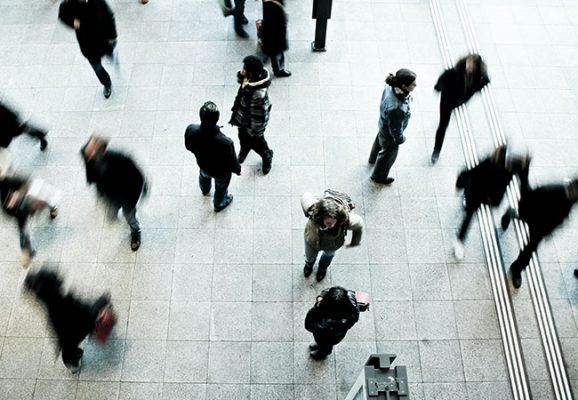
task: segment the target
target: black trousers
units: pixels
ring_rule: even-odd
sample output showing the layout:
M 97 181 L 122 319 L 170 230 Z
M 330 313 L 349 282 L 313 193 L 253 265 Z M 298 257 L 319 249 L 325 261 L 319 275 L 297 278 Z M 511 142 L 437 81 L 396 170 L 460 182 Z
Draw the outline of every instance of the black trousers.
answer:
M 370 163 L 376 163 L 372 174 L 372 178 L 377 179 L 385 179 L 389 177 L 389 172 L 397 157 L 399 149 L 399 145 L 395 143 L 391 135 L 383 130 L 379 130 L 372 147 L 369 158 Z
M 243 29 L 242 19 L 243 19 L 245 7 L 245 0 L 235 0 L 234 3 L 235 3 L 234 14 L 234 23 L 235 29 Z
M 511 268 L 512 271 L 518 273 L 525 269 L 528 265 L 531 259 L 533 252 L 537 250 L 539 244 L 545 235 L 541 232 L 533 232 L 530 228 L 530 235 L 529 242 L 520 252 L 516 260 L 512 263 Z
M 266 140 L 263 135 L 253 136 L 255 135 L 249 135 L 247 128 L 238 127 L 238 135 L 240 143 L 240 154 L 247 155 L 252 149 L 264 159 L 270 157 L 270 153 L 271 151 Z
M 453 101 L 446 96 L 445 97 L 442 91 L 440 102 L 440 117 L 438 127 L 436 132 L 434 148 L 434 152 L 439 153 L 441 151 L 445 137 L 446 131 L 450 121 L 452 112 L 452 111 L 459 106 Z
M 271 64 L 274 74 L 281 72 L 279 71 L 285 70 L 285 62 L 284 53 L 282 52 L 269 57 L 271 58 Z
M 94 71 L 98 78 L 101 84 L 106 87 L 110 87 L 111 85 L 111 80 L 110 76 L 103 66 L 102 63 L 101 59 L 90 59 L 89 62 Z

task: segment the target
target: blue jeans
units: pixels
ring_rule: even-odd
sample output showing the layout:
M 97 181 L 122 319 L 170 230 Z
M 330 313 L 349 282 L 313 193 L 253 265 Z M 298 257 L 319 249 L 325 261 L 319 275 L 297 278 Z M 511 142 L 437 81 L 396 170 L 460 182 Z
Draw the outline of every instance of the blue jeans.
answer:
M 318 252 L 322 251 L 322 253 L 319 262 L 319 270 L 326 270 L 330 264 L 336 252 L 336 250 L 318 250 L 314 248 L 305 240 L 305 259 L 307 264 L 313 265 L 317 258 Z
M 202 170 L 200 170 L 199 177 L 199 185 L 202 192 L 205 195 L 209 194 L 212 184 L 212 179 L 216 180 L 215 181 L 215 192 L 213 197 L 213 201 L 214 207 L 219 208 L 225 206 L 227 202 L 228 191 L 228 187 L 230 183 L 231 179 L 231 174 L 223 178 L 214 178 L 212 177 Z

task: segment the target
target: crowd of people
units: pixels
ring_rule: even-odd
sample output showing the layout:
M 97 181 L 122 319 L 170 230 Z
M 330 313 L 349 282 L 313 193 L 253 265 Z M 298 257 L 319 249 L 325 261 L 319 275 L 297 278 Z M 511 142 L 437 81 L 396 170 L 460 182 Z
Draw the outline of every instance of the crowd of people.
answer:
M 239 152 L 235 150 L 234 142 L 223 133 L 219 125 L 220 111 L 217 104 L 208 100 L 199 109 L 199 122 L 187 126 L 184 137 L 185 148 L 195 156 L 199 169 L 198 184 L 203 195 L 210 195 L 214 180 L 213 207 L 215 212 L 221 212 L 231 204 L 233 196 L 228 190 L 233 174 L 241 176 L 243 163 L 252 149 L 262 158 L 261 170 L 264 175 L 271 171 L 274 153 L 265 136 L 272 108 L 268 90 L 273 81 L 262 57 L 248 54 L 237 74 L 239 88 L 231 109 L 230 124 L 238 128 Z M 495 208 L 501 204 L 509 184 L 517 176 L 520 182 L 521 200 L 517 211 L 509 209 L 501 220 L 502 229 L 507 229 L 512 218 L 518 218 L 528 225 L 530 240 L 511 266 L 513 285 L 518 289 L 521 284 L 521 272 L 528 264 L 540 241 L 563 223 L 578 199 L 578 178 L 565 183 L 532 188 L 528 180 L 531 157 L 527 154 L 513 154 L 507 146 L 501 146 L 473 168 L 462 171 L 457 178 L 456 188 L 463 190 L 465 215 L 454 246 L 455 258 L 462 259 L 467 231 L 474 214 L 484 204 Z M 52 219 L 58 216 L 58 190 L 40 180 L 20 175 L 10 168 L 8 148 L 13 138 L 25 133 L 38 139 L 41 151 L 48 147 L 47 132 L 24 121 L 8 105 L 0 104 L 0 197 L 4 211 L 16 220 L 19 230 L 23 266 L 28 266 L 35 253 L 27 227 L 28 218 L 47 208 Z M 62 278 L 48 267 L 29 274 L 25 284 L 47 307 L 51 324 L 57 334 L 64 364 L 73 371 L 79 370 L 82 353 L 79 345 L 88 334 L 107 336 L 115 321 L 110 297 L 105 294 L 91 304 L 63 291 Z M 356 205 L 347 194 L 329 189 L 322 194 L 304 193 L 300 201 L 305 219 L 303 276 L 309 279 L 317 262 L 316 281 L 322 282 L 338 249 L 358 246 L 362 240 L 364 221 L 354 210 Z M 115 218 L 121 209 L 130 230 L 130 248 L 136 252 L 141 245 L 141 224 L 137 212 L 140 202 L 147 194 L 147 180 L 140 168 L 129 155 L 109 148 L 109 138 L 94 133 L 80 150 L 86 172 L 86 183 L 93 185 Z M 367 161 L 374 166 L 370 179 L 377 185 L 390 185 L 395 181 L 390 173 L 401 146 L 406 140 L 405 131 L 411 120 L 411 94 L 417 84 L 417 74 L 409 69 L 403 68 L 387 76 L 379 108 L 378 131 Z M 106 56 L 114 60 L 117 36 L 114 14 L 105 0 L 65 0 L 60 5 L 58 18 L 75 31 L 82 54 L 86 57 L 102 85 L 104 98 L 112 96 L 112 80 L 100 61 Z M 305 319 L 305 328 L 313 334 L 316 343 L 310 346 L 312 359 L 319 360 L 326 358 L 356 322 L 366 305 L 357 292 L 336 286 L 321 292 Z M 489 83 L 487 67 L 479 54 L 471 54 L 459 60 L 455 66 L 443 72 L 434 88 L 441 93 L 439 124 L 431 157 L 432 166 L 438 161 L 452 111 L 466 102 Z M 270 59 L 274 76 L 280 78 L 292 75 L 285 67 L 284 53 L 287 49 L 287 19 L 283 0 L 263 0 L 263 19 L 260 30 L 263 54 Z M 235 0 L 233 5 L 229 2 L 225 14 L 234 16 L 235 31 L 242 38 L 249 36 L 243 27 L 248 21 L 244 14 L 245 0 Z

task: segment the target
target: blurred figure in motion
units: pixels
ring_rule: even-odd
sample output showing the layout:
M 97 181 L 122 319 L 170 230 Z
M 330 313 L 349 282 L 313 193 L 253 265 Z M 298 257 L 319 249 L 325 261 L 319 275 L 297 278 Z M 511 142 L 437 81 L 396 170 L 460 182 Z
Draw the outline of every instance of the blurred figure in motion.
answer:
M 59 10 L 59 19 L 66 25 L 75 30 L 76 35 L 80 48 L 82 54 L 89 62 L 103 87 L 103 94 L 105 98 L 110 98 L 112 91 L 112 85 L 110 76 L 103 66 L 101 60 L 105 55 L 112 59 L 117 40 L 117 34 L 114 14 L 108 5 L 105 0 L 66 0 L 61 3 Z
M 343 340 L 348 330 L 358 321 L 360 312 L 357 301 L 355 296 L 355 292 L 346 290 L 342 287 L 337 286 L 325 290 L 317 297 L 314 307 L 309 310 L 306 316 L 305 323 L 305 329 L 313 334 L 316 343 L 309 346 L 311 359 L 319 360 L 325 359 L 332 352 L 333 346 L 337 344 Z
M 456 108 L 467 102 L 474 94 L 482 90 L 489 82 L 486 65 L 479 54 L 471 54 L 458 61 L 454 67 L 446 70 L 439 78 L 434 88 L 436 91 L 441 92 L 440 107 L 440 115 L 439 124 L 436 132 L 434 148 L 431 158 L 431 163 L 435 164 L 438 160 L 443 144 L 446 131 L 450 121 L 452 111 Z
M 60 195 L 56 189 L 39 179 L 35 179 L 31 180 L 27 178 L 16 176 L 5 175 L 0 178 L 0 199 L 2 202 L 2 207 L 5 213 L 15 218 L 17 222 L 20 237 L 21 259 L 21 263 L 23 267 L 27 267 L 36 253 L 31 243 L 30 235 L 28 231 L 28 219 L 48 207 L 50 218 L 54 219 L 58 214 L 57 202 Z
M 108 149 L 109 140 L 101 136 L 93 135 L 81 150 L 81 155 L 85 163 L 87 184 L 95 184 L 98 192 L 107 202 L 115 217 L 121 207 L 124 216 L 131 230 L 131 250 L 136 251 L 141 245 L 141 225 L 137 213 L 137 205 L 139 201 L 146 193 L 146 184 L 144 176 L 131 158 L 119 152 Z
M 456 182 L 456 189 L 464 191 L 464 200 L 465 216 L 454 244 L 454 256 L 460 261 L 464 256 L 464 243 L 471 220 L 476 210 L 483 204 L 493 207 L 500 205 L 508 186 L 514 175 L 518 175 L 523 190 L 528 187 L 528 178 L 530 159 L 529 154 L 517 155 L 508 153 L 508 147 L 504 145 L 495 149 L 493 153 L 471 169 L 462 171 L 459 175 Z
M 512 273 L 512 282 L 515 288 L 519 288 L 522 283 L 521 273 L 528 265 L 534 252 L 543 238 L 552 234 L 568 217 L 578 198 L 578 178 L 566 184 L 555 184 L 543 186 L 533 189 L 522 190 L 517 213 L 512 207 L 502 216 L 501 225 L 505 231 L 508 227 L 512 218 L 518 218 L 527 224 L 529 235 L 529 242 L 520 252 L 517 259 L 511 264 L 510 269 Z
M 287 77 L 291 76 L 291 72 L 285 69 L 285 62 L 284 51 L 288 50 L 287 29 L 288 20 L 284 5 L 284 0 L 263 0 L 263 17 L 261 31 L 262 49 L 264 54 L 270 57 L 273 72 L 276 77 Z
M 47 133 L 40 129 L 35 127 L 27 122 L 22 122 L 16 112 L 0 102 L 0 147 L 6 148 L 11 144 L 12 139 L 24 133 L 30 136 L 37 138 L 40 142 L 40 149 L 44 152 L 48 144 L 46 139 Z
M 108 338 L 118 319 L 113 311 L 109 294 L 103 294 L 95 302 L 88 302 L 70 293 L 64 293 L 62 278 L 53 271 L 43 266 L 40 270 L 28 274 L 25 280 L 25 288 L 34 294 L 37 299 L 46 307 L 50 324 L 57 338 L 59 346 L 62 352 L 62 359 L 65 365 L 73 374 L 80 370 L 83 351 L 78 345 L 90 334 L 94 334 L 99 342 L 105 342 Z

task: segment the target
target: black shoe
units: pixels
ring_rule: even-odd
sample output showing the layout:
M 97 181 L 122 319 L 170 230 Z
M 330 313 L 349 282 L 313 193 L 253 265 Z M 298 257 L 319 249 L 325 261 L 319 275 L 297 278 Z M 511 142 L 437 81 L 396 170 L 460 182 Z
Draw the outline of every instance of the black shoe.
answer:
M 229 204 L 230 205 L 233 200 L 233 195 L 229 194 L 227 197 L 225 204 L 219 207 L 215 206 L 214 209 L 215 212 L 219 212 L 226 208 Z
M 106 99 L 110 98 L 112 91 L 111 86 L 105 86 L 103 90 L 103 94 Z
M 521 287 L 522 281 L 521 271 L 517 271 L 515 270 L 511 267 L 512 276 L 512 280 L 513 286 L 517 289 L 519 289 Z
M 315 350 L 310 352 L 310 357 L 314 359 L 315 360 L 322 360 L 326 359 L 329 354 L 327 354 L 323 353 L 318 350 Z
M 303 270 L 304 277 L 308 278 L 312 273 L 313 271 L 313 264 L 310 264 L 306 262 L 304 267 Z
M 131 249 L 132 251 L 136 251 L 140 248 L 141 242 L 141 232 L 132 232 L 131 235 Z
M 244 14 L 241 19 L 241 23 L 244 25 L 247 25 L 249 21 L 248 20 Z
M 272 165 L 273 154 L 274 154 L 273 150 L 268 150 L 266 155 L 263 159 L 262 164 L 262 171 L 264 175 L 268 174 L 270 172 Z
M 248 152 L 239 152 L 238 156 L 238 160 L 241 165 L 245 160 L 248 154 Z
M 281 70 L 274 73 L 275 76 L 280 78 L 283 77 L 287 77 L 291 76 L 291 72 L 287 70 Z
M 503 231 L 507 230 L 511 221 L 510 210 L 508 209 L 504 214 L 501 219 L 501 225 Z
M 41 138 L 43 139 L 40 139 L 40 150 L 43 151 L 47 148 L 48 143 L 46 139 L 45 138 Z
M 388 185 L 394 182 L 394 178 L 389 177 L 384 179 L 376 178 L 371 177 L 371 180 L 376 183 Z
M 317 343 L 314 343 L 309 345 L 309 349 L 313 351 L 318 349 L 319 347 Z
M 439 158 L 439 151 L 434 150 L 431 156 L 431 164 L 434 165 L 436 164 Z
M 316 276 L 316 280 L 317 282 L 321 282 L 326 276 L 327 271 L 326 269 L 322 270 L 323 269 L 319 269 L 317 272 Z
M 578 269 L 575 269 L 574 271 L 574 275 L 577 279 L 578 277 Z
M 238 36 L 242 38 L 247 39 L 249 38 L 249 34 L 242 28 L 236 28 L 235 31 Z

